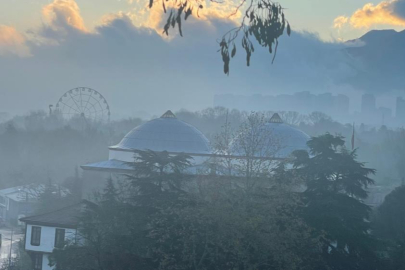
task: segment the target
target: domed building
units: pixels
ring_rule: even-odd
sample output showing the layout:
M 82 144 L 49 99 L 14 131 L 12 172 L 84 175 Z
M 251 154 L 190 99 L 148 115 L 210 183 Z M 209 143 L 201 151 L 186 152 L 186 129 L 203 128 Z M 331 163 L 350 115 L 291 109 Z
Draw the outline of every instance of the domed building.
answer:
M 267 123 L 256 127 L 252 126 L 252 130 L 247 130 L 239 134 L 232 143 L 231 151 L 232 156 L 238 157 L 249 157 L 272 160 L 273 159 L 284 159 L 289 157 L 296 150 L 309 150 L 307 144 L 307 143 L 310 138 L 307 134 L 292 126 L 284 123 L 279 115 L 276 112 Z
M 85 170 L 90 170 L 114 172 L 126 172 L 133 169 L 129 163 L 135 161 L 135 154 L 136 150 L 151 150 L 157 152 L 167 151 L 168 153 L 173 155 L 183 153 L 187 154 L 193 157 L 193 165 L 201 165 L 211 154 L 210 144 L 207 138 L 195 127 L 185 122 L 180 120 L 169 110 L 159 118 L 147 122 L 133 129 L 116 145 L 109 147 L 109 160 L 80 166 Z
M 160 117 L 147 122 L 133 129 L 116 145 L 109 147 L 109 160 L 85 165 L 80 167 L 85 170 L 102 171 L 113 173 L 127 173 L 133 169 L 130 163 L 135 161 L 136 150 L 151 150 L 157 152 L 161 152 L 166 151 L 170 154 L 174 155 L 184 153 L 192 157 L 193 168 L 190 169 L 190 173 L 196 173 L 196 169 L 200 167 L 209 157 L 216 157 L 220 158 L 227 157 L 239 160 L 247 157 L 246 152 L 240 150 L 236 143 L 229 156 L 216 153 L 212 153 L 208 139 L 195 127 L 185 122 L 180 120 L 169 110 Z M 269 159 L 284 159 L 289 157 L 294 150 L 308 150 L 307 143 L 310 137 L 306 134 L 298 129 L 284 123 L 276 112 L 271 118 L 269 122 L 262 127 L 262 133 L 268 141 L 258 148 L 260 150 L 252 154 L 253 157 Z
M 290 156 L 295 150 L 305 150 L 309 151 L 307 143 L 310 138 L 310 136 L 298 129 L 290 125 L 284 123 L 280 116 L 276 112 L 271 118 L 269 122 L 265 126 L 265 127 L 273 137 L 277 138 L 280 144 L 278 150 L 276 151 L 274 156 L 278 158 L 286 158 Z

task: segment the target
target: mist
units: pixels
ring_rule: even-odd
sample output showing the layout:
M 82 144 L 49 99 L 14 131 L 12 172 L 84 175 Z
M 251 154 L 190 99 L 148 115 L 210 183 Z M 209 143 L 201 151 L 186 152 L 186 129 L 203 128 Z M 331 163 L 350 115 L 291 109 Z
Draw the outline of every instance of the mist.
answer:
M 271 269 L 404 270 L 405 240 L 405 128 L 405 95 L 404 90 L 405 58 L 405 0 L 391 0 L 368 3 L 286 0 L 279 3 L 263 0 L 235 1 L 157 0 L 143 1 L 40 0 L 36 1 L 0 3 L 5 16 L 0 17 L 0 270 L 62 270 L 71 269 L 120 270 L 135 269 L 232 270 Z

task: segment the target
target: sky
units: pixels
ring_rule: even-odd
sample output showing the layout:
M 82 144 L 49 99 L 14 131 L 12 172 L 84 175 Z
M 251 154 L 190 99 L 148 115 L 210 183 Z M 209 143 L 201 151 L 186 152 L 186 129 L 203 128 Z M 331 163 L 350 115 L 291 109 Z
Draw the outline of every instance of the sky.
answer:
M 158 115 L 169 109 L 181 109 L 198 110 L 212 105 L 214 95 L 222 93 L 249 94 L 270 94 L 291 93 L 300 91 L 345 93 L 357 97 L 368 89 L 359 89 L 345 81 L 355 73 L 340 51 L 345 46 L 343 41 L 355 39 L 373 29 L 394 29 L 399 32 L 405 28 L 405 0 L 372 1 L 354 0 L 283 0 L 279 2 L 285 9 L 285 14 L 293 29 L 292 37 L 282 36 L 275 64 L 271 64 L 272 57 L 264 50 L 257 50 L 253 56 L 251 68 L 246 67 L 243 53 L 239 50 L 236 58 L 231 60 L 231 73 L 226 77 L 222 72 L 222 64 L 216 41 L 239 21 L 240 13 L 230 18 L 236 3 L 228 0 L 221 4 L 210 3 L 198 17 L 192 17 L 183 26 L 184 37 L 180 37 L 174 30 L 168 38 L 162 35 L 163 22 L 166 17 L 160 5 L 154 6 L 151 11 L 146 7 L 147 3 L 139 0 L 0 0 L 0 112 L 19 114 L 34 110 L 47 109 L 49 104 L 54 104 L 65 91 L 78 86 L 88 86 L 101 92 L 110 103 L 113 118 L 133 116 L 145 112 Z

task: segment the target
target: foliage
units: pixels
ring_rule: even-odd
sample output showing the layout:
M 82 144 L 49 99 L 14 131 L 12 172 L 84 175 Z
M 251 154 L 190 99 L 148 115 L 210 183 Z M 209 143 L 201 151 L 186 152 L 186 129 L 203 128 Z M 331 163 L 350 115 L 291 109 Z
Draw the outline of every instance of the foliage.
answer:
M 404 258 L 405 252 L 405 229 L 403 225 L 405 221 L 405 215 L 403 210 L 403 206 L 405 202 L 405 186 L 398 187 L 385 197 L 383 204 L 375 211 L 374 224 L 374 229 L 375 235 L 384 241 L 385 245 L 383 250 L 391 263 L 391 269 L 399 269 L 397 270 L 405 269 L 405 262 Z
M 153 219 L 151 235 L 159 244 L 154 249 L 154 258 L 160 263 L 160 269 L 304 269 L 317 259 L 311 252 L 317 250 L 319 241 L 311 235 L 311 230 L 296 213 L 299 203 L 297 195 L 278 188 L 270 189 L 259 188 L 248 194 L 243 189 L 231 188 L 229 184 L 239 180 L 227 178 L 218 177 L 207 179 L 200 179 L 199 192 L 195 197 L 191 198 L 185 206 L 173 207 L 166 209 Z
M 400 186 L 386 196 L 384 201 L 382 205 L 378 208 L 377 215 L 377 232 L 382 236 L 401 245 L 405 245 L 405 227 L 402 225 L 405 224 L 405 214 L 403 210 L 403 206 L 405 205 L 405 186 Z
M 128 184 L 125 191 L 116 189 L 111 179 L 107 181 L 106 187 L 97 198 L 97 205 L 90 205 L 82 219 L 80 234 L 86 245 L 70 244 L 63 250 L 54 250 L 53 261 L 58 269 L 127 269 L 135 267 L 141 269 L 265 269 L 273 268 L 300 269 L 318 259 L 311 251 L 318 249 L 319 240 L 311 234 L 311 230 L 297 214 L 300 202 L 299 197 L 280 186 L 271 188 L 258 187 L 248 193 L 236 183 L 240 178 L 218 177 L 210 176 L 197 178 L 181 174 L 181 170 L 166 170 L 165 168 L 183 167 L 189 163 L 187 156 L 182 155 L 170 157 L 163 153 L 154 153 L 150 151 L 138 152 L 136 164 L 141 165 L 134 175 L 128 176 Z M 118 195 L 130 190 L 129 197 L 125 198 Z M 267 183 L 273 181 L 267 178 Z
M 62 207 L 63 206 L 65 202 L 59 186 L 53 184 L 51 179 L 48 179 L 48 183 L 45 186 L 43 190 L 38 196 L 38 203 L 36 211 L 38 213 L 44 213 L 49 212 Z
M 229 17 L 233 16 L 242 9 L 244 14 L 239 26 L 227 32 L 219 43 L 221 56 L 224 64 L 224 73 L 229 75 L 229 67 L 230 61 L 236 54 L 236 47 L 235 42 L 241 32 L 241 45 L 246 53 L 246 61 L 248 67 L 250 63 L 251 56 L 254 51 L 254 46 L 251 37 L 262 47 L 267 47 L 270 54 L 274 53 L 272 62 L 274 62 L 278 45 L 278 38 L 283 35 L 285 28 L 289 36 L 291 33 L 291 28 L 285 17 L 283 9 L 280 4 L 274 2 L 269 0 L 241 0 L 233 13 L 229 14 Z M 163 33 L 169 36 L 169 29 L 177 26 L 180 36 L 183 36 L 182 27 L 182 20 L 186 21 L 190 15 L 195 14 L 199 17 L 200 10 L 207 6 L 204 1 L 198 0 L 188 0 L 174 1 L 162 0 L 162 6 L 165 13 L 167 12 L 167 7 L 172 7 L 163 28 Z M 158 0 L 149 0 L 149 8 L 151 8 Z M 208 3 L 224 4 L 224 2 L 218 2 L 214 0 L 210 0 Z
M 220 44 L 220 50 L 224 66 L 224 73 L 229 75 L 229 67 L 230 61 L 236 54 L 236 50 L 235 41 L 242 31 L 241 47 L 246 51 L 246 60 L 247 66 L 250 66 L 251 55 L 254 51 L 254 45 L 250 38 L 253 36 L 255 40 L 260 46 L 268 48 L 270 54 L 274 52 L 272 63 L 273 63 L 277 52 L 278 44 L 278 38 L 283 34 L 285 29 L 287 29 L 287 34 L 291 35 L 291 29 L 289 23 L 286 21 L 283 9 L 280 4 L 267 0 L 251 0 L 249 2 L 240 26 L 231 30 L 224 35 Z M 238 9 L 241 7 L 248 1 L 243 0 Z
M 377 259 L 373 252 L 374 242 L 371 238 L 369 216 L 371 209 L 361 200 L 367 198 L 366 186 L 373 184 L 373 180 L 368 176 L 374 174 L 376 170 L 367 168 L 360 162 L 356 161 L 356 151 L 349 151 L 344 147 L 345 143 L 342 136 L 335 136 L 327 134 L 310 139 L 309 143 L 311 157 L 307 152 L 299 151 L 294 152 L 296 158 L 293 163 L 295 172 L 302 177 L 307 187 L 302 196 L 306 206 L 303 210 L 303 216 L 310 226 L 325 234 L 324 238 L 323 255 L 328 264 L 334 269 L 374 269 L 378 267 L 376 263 Z

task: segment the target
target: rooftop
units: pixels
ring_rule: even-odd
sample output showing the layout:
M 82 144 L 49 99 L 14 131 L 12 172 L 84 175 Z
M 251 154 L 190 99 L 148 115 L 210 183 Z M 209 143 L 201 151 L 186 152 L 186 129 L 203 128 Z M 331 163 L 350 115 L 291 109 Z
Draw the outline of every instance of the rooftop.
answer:
M 176 153 L 180 153 L 211 154 L 209 142 L 207 138 L 195 127 L 187 123 L 176 118 L 176 116 L 169 110 L 160 117 L 147 122 L 131 130 L 117 145 L 110 147 L 110 150 L 126 151 L 137 150 L 166 151 Z
M 71 228 L 76 228 L 79 222 L 80 216 L 85 206 L 92 203 L 88 201 L 84 200 L 79 203 L 49 212 L 37 215 L 30 216 L 26 217 L 20 219 L 20 221 L 28 224 L 54 227 Z

